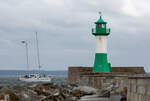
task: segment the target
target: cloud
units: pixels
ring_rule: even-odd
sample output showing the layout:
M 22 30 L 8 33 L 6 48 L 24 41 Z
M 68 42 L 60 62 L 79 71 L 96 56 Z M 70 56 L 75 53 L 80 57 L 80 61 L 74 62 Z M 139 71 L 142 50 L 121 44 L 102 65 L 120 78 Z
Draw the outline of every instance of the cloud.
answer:
M 103 16 L 104 20 L 108 22 L 108 26 L 110 27 L 112 32 L 109 37 L 108 44 L 108 51 L 109 59 L 113 66 L 128 65 L 132 66 L 136 66 L 140 65 L 145 66 L 147 71 L 149 71 L 148 67 L 149 63 L 149 47 L 150 43 L 149 39 L 150 25 L 149 20 L 150 14 L 148 11 L 150 2 L 147 0 L 142 1 L 138 0 L 133 0 L 132 2 L 127 0 L 119 1 L 121 0 L 114 0 L 110 1 L 106 0 L 83 0 L 79 1 L 75 0 L 56 0 L 52 1 L 48 0 L 11 0 L 0 0 L 0 10 L 1 14 L 0 19 L 0 59 L 0 69 L 26 69 L 26 64 L 25 51 L 24 46 L 20 44 L 20 40 L 27 40 L 29 44 L 29 55 L 30 65 L 31 69 L 37 69 L 37 60 L 35 42 L 35 31 L 38 31 L 40 52 L 41 61 L 43 69 L 50 70 L 60 70 L 67 69 L 68 66 L 93 66 L 96 42 L 95 37 L 91 33 L 91 28 L 95 26 L 94 23 L 98 18 L 98 12 L 101 11 Z
M 126 13 L 132 16 L 139 16 L 139 13 L 138 13 L 136 8 L 135 7 L 134 2 L 130 0 L 124 0 L 124 7 L 123 5 L 122 9 L 124 12 L 125 13 Z

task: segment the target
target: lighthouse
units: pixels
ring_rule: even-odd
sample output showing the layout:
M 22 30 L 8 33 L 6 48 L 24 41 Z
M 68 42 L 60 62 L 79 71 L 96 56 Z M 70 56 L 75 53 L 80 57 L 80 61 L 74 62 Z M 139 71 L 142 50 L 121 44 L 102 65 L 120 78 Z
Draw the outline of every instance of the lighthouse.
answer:
M 97 44 L 95 56 L 94 66 L 92 70 L 92 72 L 110 72 L 111 70 L 111 66 L 109 62 L 108 63 L 107 54 L 107 40 L 108 36 L 110 33 L 110 28 L 107 28 L 106 24 L 108 23 L 106 22 L 102 19 L 101 11 L 100 13 L 99 11 L 100 17 L 97 22 L 95 22 L 96 27 L 94 28 L 92 28 L 92 33 L 96 38 L 96 44 Z

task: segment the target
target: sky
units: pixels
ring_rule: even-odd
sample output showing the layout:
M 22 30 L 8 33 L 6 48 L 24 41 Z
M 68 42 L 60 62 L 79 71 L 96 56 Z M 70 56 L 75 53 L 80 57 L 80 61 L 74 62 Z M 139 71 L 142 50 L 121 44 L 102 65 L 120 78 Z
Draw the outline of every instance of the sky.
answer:
M 30 69 L 37 69 L 37 58 L 36 51 L 35 32 L 38 32 L 41 65 L 43 70 L 66 70 L 70 66 L 93 66 L 94 60 L 96 41 L 95 37 L 91 33 L 91 29 L 95 26 L 94 22 L 98 20 L 99 16 L 98 12 L 101 11 L 104 19 L 108 24 L 109 28 L 111 28 L 111 32 L 108 38 L 108 58 L 112 66 L 144 66 L 146 71 L 150 73 L 150 52 L 150 11 L 149 13 L 150 5 L 150 1 L 148 0 L 95 0 L 0 0 L 0 69 L 22 70 L 26 69 L 26 56 L 25 45 L 20 43 L 23 39 L 28 43 L 29 53 L 29 61 Z

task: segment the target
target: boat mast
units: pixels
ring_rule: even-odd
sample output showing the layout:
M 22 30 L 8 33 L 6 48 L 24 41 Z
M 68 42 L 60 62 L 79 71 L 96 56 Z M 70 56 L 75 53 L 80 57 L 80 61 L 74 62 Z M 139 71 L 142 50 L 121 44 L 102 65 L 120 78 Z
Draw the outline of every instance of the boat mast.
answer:
M 39 45 L 38 40 L 38 36 L 36 31 L 35 35 L 36 33 L 36 42 L 37 54 L 38 63 L 39 73 L 40 71 L 41 66 L 40 61 L 39 51 L 39 47 L 38 43 Z
M 28 49 L 28 43 L 26 42 L 25 41 L 26 53 L 27 65 L 27 70 L 29 70 L 29 62 Z

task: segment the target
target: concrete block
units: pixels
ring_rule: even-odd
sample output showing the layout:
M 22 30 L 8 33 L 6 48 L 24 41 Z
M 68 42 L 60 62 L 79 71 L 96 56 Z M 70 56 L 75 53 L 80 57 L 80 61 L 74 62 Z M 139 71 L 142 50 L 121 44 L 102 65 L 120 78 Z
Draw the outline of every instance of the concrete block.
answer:
M 139 99 L 139 95 L 137 93 L 133 93 L 132 100 L 133 101 L 138 101 Z
M 133 83 L 130 87 L 131 90 L 130 91 L 134 93 L 136 93 L 137 89 L 135 84 L 134 86 Z
M 127 97 L 127 101 L 130 101 L 131 97 L 131 94 L 128 90 Z
M 141 94 L 145 94 L 146 92 L 146 88 L 143 86 L 137 86 L 137 93 Z
M 150 95 L 150 85 L 147 85 L 146 94 Z
M 145 95 L 145 101 L 150 101 L 150 95 Z
M 137 79 L 137 85 L 146 85 L 148 83 L 148 79 Z
M 137 80 L 136 79 L 132 79 L 131 81 L 130 79 L 130 83 L 136 85 L 137 84 Z
M 135 97 L 134 99 L 134 93 L 131 93 L 130 100 L 130 101 L 134 101 Z
M 145 101 L 146 99 L 145 95 L 143 94 L 139 94 L 139 98 L 138 101 Z

